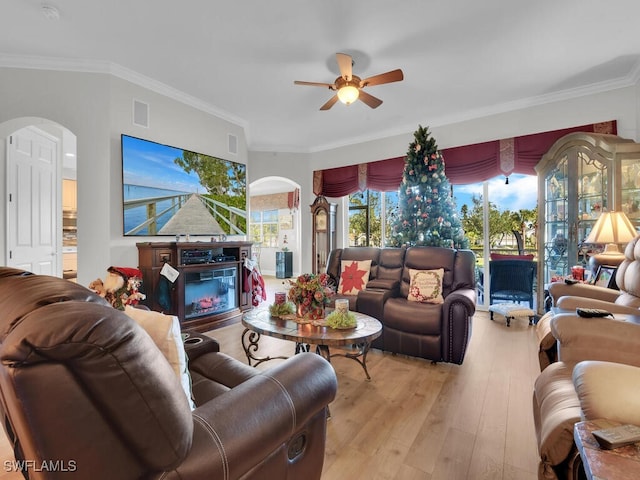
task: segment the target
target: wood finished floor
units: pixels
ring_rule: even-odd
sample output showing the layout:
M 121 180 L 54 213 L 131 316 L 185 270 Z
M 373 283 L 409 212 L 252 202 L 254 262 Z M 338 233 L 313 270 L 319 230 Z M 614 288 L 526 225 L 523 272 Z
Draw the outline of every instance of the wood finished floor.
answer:
M 487 313 L 480 312 L 475 315 L 470 345 L 463 365 L 433 364 L 428 361 L 371 350 L 367 362 L 372 381 L 367 381 L 360 365 L 352 360 L 340 357 L 332 359 L 339 383 L 336 400 L 331 404 L 331 417 L 328 422 L 325 461 L 322 480 L 367 479 L 406 480 L 453 480 L 458 479 L 517 480 L 536 480 L 538 460 L 531 405 L 533 383 L 539 372 L 536 335 L 525 319 L 514 319 L 509 327 L 501 320 L 491 321 Z M 243 326 L 235 324 L 209 333 L 221 342 L 222 351 L 242 361 L 246 361 L 240 342 Z M 293 343 L 263 336 L 258 353 L 266 355 L 293 355 Z M 280 289 L 281 280 L 267 277 L 268 302 L 272 302 L 273 292 Z M 3 434 L 0 445 L 0 456 L 3 461 L 12 459 L 11 451 Z M 20 475 L 2 470 L 0 480 L 21 479 Z M 263 363 L 259 368 L 268 368 L 281 360 Z

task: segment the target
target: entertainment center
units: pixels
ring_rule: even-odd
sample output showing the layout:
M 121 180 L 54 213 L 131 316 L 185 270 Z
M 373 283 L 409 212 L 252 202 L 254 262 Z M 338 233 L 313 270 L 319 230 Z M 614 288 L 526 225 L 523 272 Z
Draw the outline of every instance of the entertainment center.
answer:
M 137 243 L 139 261 L 138 263 L 143 279 L 142 289 L 146 296 L 144 304 L 153 310 L 160 311 L 177 316 L 180 320 L 182 329 L 203 332 L 239 321 L 241 313 L 252 308 L 250 288 L 247 288 L 244 267 L 244 260 L 251 257 L 252 242 L 242 241 L 216 242 L 177 242 L 143 242 Z M 177 273 L 177 279 L 170 281 L 171 273 Z

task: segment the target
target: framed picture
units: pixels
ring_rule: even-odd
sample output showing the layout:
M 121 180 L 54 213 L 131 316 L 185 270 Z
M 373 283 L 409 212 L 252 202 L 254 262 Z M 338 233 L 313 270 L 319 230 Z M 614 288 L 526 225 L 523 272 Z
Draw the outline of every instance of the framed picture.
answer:
M 279 218 L 279 228 L 282 230 L 289 230 L 293 229 L 293 215 L 280 215 Z
M 603 266 L 605 265 L 599 267 L 594 280 L 594 285 L 609 288 L 616 288 L 615 275 L 617 267 L 613 266 Z

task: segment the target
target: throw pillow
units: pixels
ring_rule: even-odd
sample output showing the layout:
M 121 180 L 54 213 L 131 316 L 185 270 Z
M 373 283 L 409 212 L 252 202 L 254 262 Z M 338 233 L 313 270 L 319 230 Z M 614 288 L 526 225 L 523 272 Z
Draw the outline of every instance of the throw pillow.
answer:
M 356 295 L 358 291 L 364 290 L 369 279 L 371 264 L 371 260 L 359 261 L 342 260 L 341 263 L 341 270 L 338 288 L 338 293 L 346 295 Z
M 192 398 L 191 391 L 191 378 L 187 366 L 187 358 L 181 333 L 179 320 L 176 316 L 166 315 L 158 312 L 136 308 L 126 305 L 124 312 L 144 329 L 149 335 L 170 364 L 174 370 L 181 384 L 192 410 L 195 409 L 195 404 Z
M 444 268 L 434 270 L 417 270 L 409 269 L 410 281 L 409 293 L 407 299 L 410 301 L 439 304 L 443 303 L 442 288 L 444 273 Z

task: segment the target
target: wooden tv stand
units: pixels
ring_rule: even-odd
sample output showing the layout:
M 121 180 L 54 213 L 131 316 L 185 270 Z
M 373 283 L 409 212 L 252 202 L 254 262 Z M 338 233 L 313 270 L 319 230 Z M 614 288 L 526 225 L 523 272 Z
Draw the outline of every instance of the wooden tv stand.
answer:
M 245 278 L 243 267 L 245 259 L 251 257 L 252 242 L 241 241 L 219 242 L 177 242 L 143 242 L 137 243 L 140 270 L 143 278 L 142 290 L 146 297 L 142 303 L 153 310 L 175 315 L 180 319 L 182 329 L 202 332 L 240 321 L 241 313 L 252 308 L 250 288 L 245 288 Z M 178 276 L 173 283 L 160 272 L 166 263 L 178 271 Z

